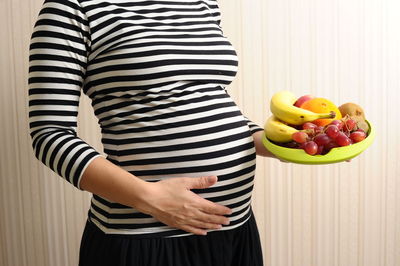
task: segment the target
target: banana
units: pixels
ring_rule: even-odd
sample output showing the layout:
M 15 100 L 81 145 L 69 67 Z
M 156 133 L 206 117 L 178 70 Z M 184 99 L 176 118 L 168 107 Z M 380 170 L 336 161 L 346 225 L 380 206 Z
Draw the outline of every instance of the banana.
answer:
M 276 116 L 272 115 L 267 120 L 264 127 L 265 136 L 269 139 L 276 142 L 283 143 L 288 142 L 292 140 L 292 134 L 298 131 L 298 130 L 286 124 L 279 120 Z
M 288 91 L 282 91 L 275 93 L 271 99 L 270 106 L 271 111 L 276 117 L 285 122 L 292 125 L 300 125 L 306 122 L 312 121 L 323 118 L 334 118 L 336 114 L 334 112 L 328 113 L 317 113 L 294 106 L 294 104 L 297 99 L 294 94 Z

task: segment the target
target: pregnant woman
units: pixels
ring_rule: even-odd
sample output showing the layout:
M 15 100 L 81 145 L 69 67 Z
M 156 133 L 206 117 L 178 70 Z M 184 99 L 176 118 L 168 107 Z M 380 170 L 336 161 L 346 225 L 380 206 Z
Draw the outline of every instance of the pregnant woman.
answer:
M 93 193 L 87 222 L 82 238 L 79 265 L 142 266 L 203 266 L 262 265 L 262 255 L 257 228 L 250 205 L 254 179 L 256 154 L 273 157 L 261 144 L 262 128 L 245 118 L 225 89 L 235 77 L 238 65 L 237 56 L 231 44 L 223 35 L 220 25 L 220 12 L 216 0 L 46 0 L 37 19 L 31 39 L 29 77 L 29 111 L 32 142 L 36 157 L 55 172 L 77 188 Z M 76 131 L 79 100 L 82 91 L 89 97 L 101 129 L 105 157 L 78 137 Z

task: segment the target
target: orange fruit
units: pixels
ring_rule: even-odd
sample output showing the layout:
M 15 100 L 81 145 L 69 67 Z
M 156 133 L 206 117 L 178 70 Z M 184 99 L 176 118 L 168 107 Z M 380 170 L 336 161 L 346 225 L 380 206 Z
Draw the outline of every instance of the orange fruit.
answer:
M 308 110 L 317 113 L 327 113 L 332 112 L 332 111 L 336 113 L 335 117 L 331 119 L 318 119 L 314 121 L 312 121 L 313 123 L 319 126 L 324 126 L 329 124 L 334 120 L 338 120 L 342 118 L 342 117 L 341 113 L 336 105 L 329 100 L 324 98 L 314 98 L 312 99 L 307 101 L 303 103 L 300 107 L 300 108 Z

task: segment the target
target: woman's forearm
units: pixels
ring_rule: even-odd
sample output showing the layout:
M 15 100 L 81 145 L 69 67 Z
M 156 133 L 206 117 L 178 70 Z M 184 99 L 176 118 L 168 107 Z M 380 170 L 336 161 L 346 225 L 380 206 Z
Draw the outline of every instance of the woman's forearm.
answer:
M 111 201 L 120 203 L 121 204 L 132 207 L 138 207 L 144 199 L 148 190 L 148 183 L 138 178 L 102 157 L 98 157 L 92 161 L 86 169 L 81 179 L 80 188 L 105 198 Z

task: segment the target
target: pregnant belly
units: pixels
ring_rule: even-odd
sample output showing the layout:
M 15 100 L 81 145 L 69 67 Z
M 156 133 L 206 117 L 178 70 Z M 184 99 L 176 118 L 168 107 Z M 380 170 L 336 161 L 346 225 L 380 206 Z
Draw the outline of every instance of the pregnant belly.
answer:
M 241 224 L 248 218 L 251 194 L 253 185 L 255 166 L 255 149 L 250 130 L 244 117 L 236 105 L 221 88 L 215 87 L 208 90 L 192 93 L 187 98 L 178 100 L 172 96 L 162 102 L 152 101 L 144 106 L 127 107 L 123 110 L 109 107 L 113 119 L 104 117 L 100 122 L 102 126 L 102 140 L 107 158 L 114 163 L 138 177 L 150 182 L 154 182 L 173 177 L 195 177 L 213 175 L 218 176 L 218 182 L 209 188 L 194 190 L 199 196 L 229 207 L 234 211 L 229 218 L 232 223 L 224 229 L 232 228 Z M 143 232 L 154 231 L 158 222 L 149 216 L 129 207 L 114 203 L 96 196 L 96 200 L 92 201 L 92 217 L 101 223 L 107 228 L 132 229 L 136 228 L 135 232 Z M 152 228 L 146 230 L 147 225 Z M 139 226 L 142 230 L 136 230 Z

